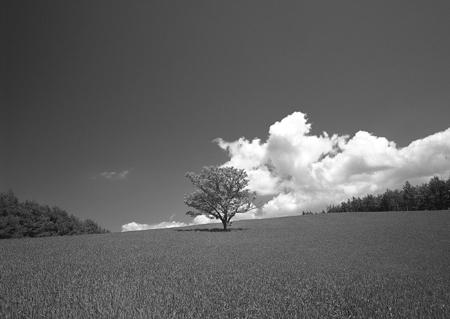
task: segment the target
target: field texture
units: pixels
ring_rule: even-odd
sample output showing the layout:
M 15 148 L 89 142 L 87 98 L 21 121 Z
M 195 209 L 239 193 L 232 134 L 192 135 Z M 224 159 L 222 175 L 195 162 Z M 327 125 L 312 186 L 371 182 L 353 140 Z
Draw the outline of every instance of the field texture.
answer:
M 450 318 L 450 212 L 369 213 L 352 213 L 304 216 L 268 220 L 235 222 L 230 232 L 217 232 L 204 230 L 219 225 L 190 228 L 52 238 L 0 240 L 0 318 L 303 318 Z

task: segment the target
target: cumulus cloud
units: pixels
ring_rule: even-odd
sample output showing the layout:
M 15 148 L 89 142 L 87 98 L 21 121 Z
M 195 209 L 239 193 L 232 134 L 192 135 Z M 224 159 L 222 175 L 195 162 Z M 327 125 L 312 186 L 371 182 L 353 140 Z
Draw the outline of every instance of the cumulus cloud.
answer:
M 125 170 L 121 171 L 106 171 L 99 173 L 97 177 L 102 178 L 108 180 L 123 180 L 127 178 L 129 176 L 130 170 Z
M 428 181 L 433 176 L 447 178 L 450 174 L 450 129 L 413 141 L 408 146 L 400 148 L 392 141 L 365 131 L 359 131 L 354 136 L 323 133 L 319 135 L 311 135 L 311 125 L 303 112 L 295 112 L 270 126 L 268 137 L 265 141 L 258 138 L 251 140 L 242 137 L 235 141 L 228 142 L 220 138 L 215 140 L 219 147 L 227 152 L 229 159 L 223 166 L 232 166 L 246 170 L 249 177 L 249 189 L 268 199 L 259 210 L 235 216 L 234 220 L 277 217 L 301 214 L 302 211 L 320 211 L 330 204 L 335 204 L 354 196 L 363 196 L 369 193 L 378 193 L 390 188 L 400 188 L 407 179 L 414 184 Z M 190 223 L 171 221 L 152 225 L 131 223 L 122 226 L 122 231 L 164 228 L 195 225 L 215 222 L 204 216 L 198 216 Z
M 249 188 L 261 195 L 270 195 L 270 199 L 253 218 L 276 217 L 297 214 L 304 210 L 321 210 L 330 204 L 339 202 L 353 196 L 362 196 L 368 193 L 384 192 L 387 188 L 398 188 L 407 180 L 414 183 L 424 182 L 434 175 L 446 178 L 450 175 L 450 128 L 446 130 L 412 142 L 407 146 L 399 149 L 394 142 L 365 131 L 359 131 L 353 136 L 323 133 L 317 136 L 310 133 L 311 125 L 303 112 L 295 112 L 270 126 L 268 138 L 264 141 L 257 139 L 249 140 L 243 137 L 230 143 L 219 138 L 215 140 L 219 146 L 228 153 L 229 159 L 224 165 L 245 169 L 249 177 Z

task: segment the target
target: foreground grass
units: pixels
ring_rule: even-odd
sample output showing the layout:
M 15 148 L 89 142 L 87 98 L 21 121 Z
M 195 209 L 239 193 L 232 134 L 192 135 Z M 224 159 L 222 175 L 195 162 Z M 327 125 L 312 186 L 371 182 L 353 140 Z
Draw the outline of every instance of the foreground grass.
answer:
M 406 213 L 355 213 L 306 216 L 254 221 L 235 222 L 231 232 L 183 231 L 173 229 L 85 236 L 0 241 L 0 318 L 273 318 L 450 318 L 450 212 L 410 212 Z

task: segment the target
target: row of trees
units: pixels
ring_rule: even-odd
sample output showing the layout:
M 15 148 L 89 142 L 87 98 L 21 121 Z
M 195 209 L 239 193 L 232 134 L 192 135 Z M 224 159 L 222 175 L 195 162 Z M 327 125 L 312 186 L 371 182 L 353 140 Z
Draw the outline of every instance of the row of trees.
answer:
M 450 209 L 450 178 L 447 180 L 442 180 L 438 177 L 433 177 L 429 182 L 421 185 L 413 186 L 407 181 L 401 190 L 386 190 L 383 194 L 375 195 L 367 195 L 361 198 L 359 197 L 350 199 L 337 205 L 332 205 L 327 207 L 327 213 L 354 212 L 390 211 L 432 210 L 443 210 Z
M 49 236 L 71 235 L 84 234 L 103 233 L 108 232 L 93 221 L 89 219 L 83 221 L 61 209 L 57 207 L 51 207 L 39 204 L 33 201 L 20 202 L 12 191 L 9 191 L 4 193 L 0 193 L 0 238 L 40 237 Z

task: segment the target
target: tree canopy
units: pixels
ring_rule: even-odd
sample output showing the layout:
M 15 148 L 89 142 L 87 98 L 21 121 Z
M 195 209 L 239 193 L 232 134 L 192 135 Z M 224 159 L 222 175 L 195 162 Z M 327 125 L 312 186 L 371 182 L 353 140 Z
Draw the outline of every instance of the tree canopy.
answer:
M 51 236 L 101 233 L 108 232 L 93 221 L 89 219 L 83 221 L 61 209 L 57 207 L 51 207 L 39 204 L 33 201 L 20 202 L 12 191 L 9 191 L 4 193 L 0 193 L 0 238 L 40 237 Z
M 247 188 L 248 184 L 247 174 L 245 170 L 232 167 L 223 167 L 209 166 L 203 168 L 199 174 L 189 172 L 185 175 L 189 179 L 196 189 L 195 191 L 185 196 L 184 202 L 188 206 L 195 209 L 194 211 L 188 211 L 186 214 L 193 217 L 201 215 L 204 215 L 212 219 L 219 219 L 222 223 L 224 230 L 227 230 L 231 220 L 235 215 L 245 213 L 252 209 L 256 208 L 253 202 L 256 196 L 254 192 L 250 192 Z

